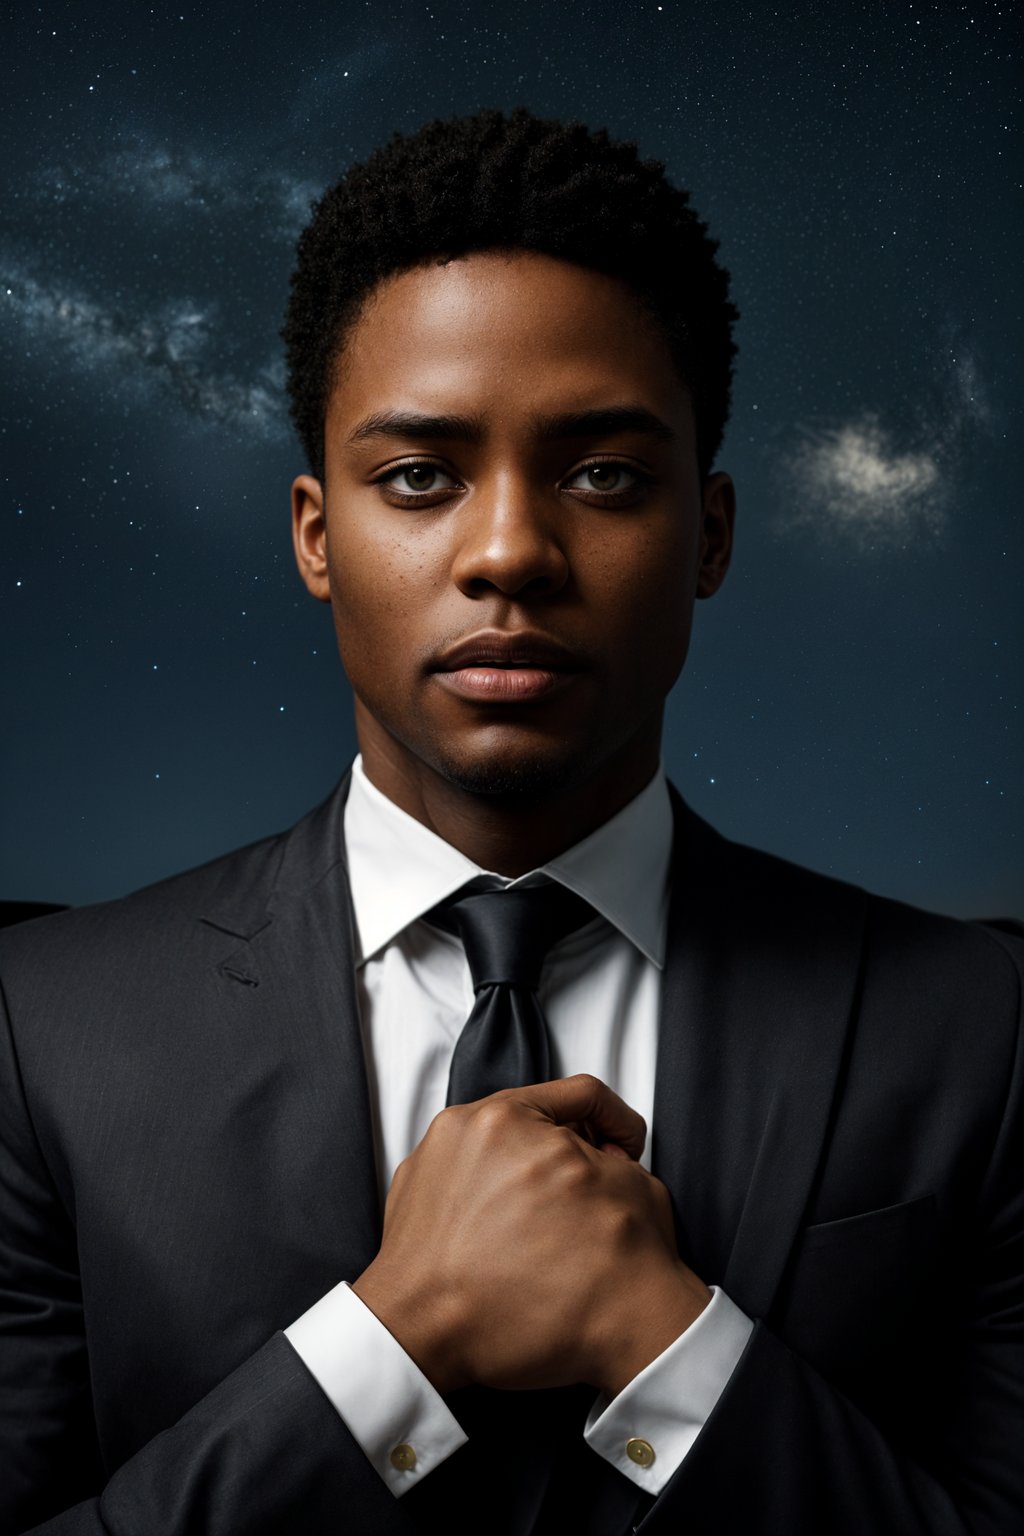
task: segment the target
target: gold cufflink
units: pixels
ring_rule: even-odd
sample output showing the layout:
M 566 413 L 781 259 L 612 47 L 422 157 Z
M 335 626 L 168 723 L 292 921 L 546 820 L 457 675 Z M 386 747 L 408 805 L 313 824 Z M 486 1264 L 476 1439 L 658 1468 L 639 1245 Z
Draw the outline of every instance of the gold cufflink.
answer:
M 653 1447 L 645 1439 L 634 1437 L 627 1441 L 625 1449 L 629 1459 L 639 1466 L 646 1468 L 652 1465 L 655 1459 L 655 1453 Z
M 392 1467 L 401 1471 L 410 1471 L 415 1468 L 417 1460 L 415 1450 L 410 1444 L 403 1442 L 393 1446 L 389 1457 Z

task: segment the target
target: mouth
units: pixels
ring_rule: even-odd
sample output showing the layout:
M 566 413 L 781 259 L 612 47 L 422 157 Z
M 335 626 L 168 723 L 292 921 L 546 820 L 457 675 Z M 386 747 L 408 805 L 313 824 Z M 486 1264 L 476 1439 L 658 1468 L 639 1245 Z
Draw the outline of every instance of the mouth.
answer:
M 512 672 L 518 671 L 571 672 L 579 670 L 583 659 L 560 641 L 538 631 L 489 629 L 469 636 L 434 658 L 432 669 L 441 673 L 472 670 Z
M 560 641 L 539 631 L 525 629 L 506 630 L 491 628 L 468 636 L 435 658 L 431 670 L 440 685 L 458 697 L 477 703 L 508 705 L 527 703 L 544 698 L 569 686 L 584 670 L 584 659 Z
M 455 695 L 476 702 L 507 704 L 521 703 L 544 697 L 566 686 L 580 675 L 578 671 L 562 670 L 538 666 L 527 666 L 490 662 L 486 664 L 475 664 L 434 673 L 440 684 Z

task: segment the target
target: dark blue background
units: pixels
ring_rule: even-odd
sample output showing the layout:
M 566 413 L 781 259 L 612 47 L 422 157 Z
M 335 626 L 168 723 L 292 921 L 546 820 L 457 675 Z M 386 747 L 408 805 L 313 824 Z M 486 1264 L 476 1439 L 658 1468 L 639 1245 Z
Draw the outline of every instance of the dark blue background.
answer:
M 684 794 L 725 832 L 928 907 L 971 915 L 1024 912 L 1022 844 L 1020 381 L 1019 71 L 1009 10 L 989 4 L 791 6 L 575 3 L 284 5 L 19 7 L 4 28 L 0 349 L 6 395 L 2 445 L 3 897 L 81 902 L 121 893 L 287 824 L 328 791 L 354 750 L 350 700 L 326 611 L 305 596 L 291 558 L 287 488 L 303 464 L 286 422 L 279 336 L 295 238 L 312 195 L 397 129 L 491 104 L 584 119 L 662 159 L 717 234 L 742 314 L 735 410 L 719 462 L 739 483 L 738 557 L 722 595 L 701 608 L 689 666 L 668 704 L 665 764 Z

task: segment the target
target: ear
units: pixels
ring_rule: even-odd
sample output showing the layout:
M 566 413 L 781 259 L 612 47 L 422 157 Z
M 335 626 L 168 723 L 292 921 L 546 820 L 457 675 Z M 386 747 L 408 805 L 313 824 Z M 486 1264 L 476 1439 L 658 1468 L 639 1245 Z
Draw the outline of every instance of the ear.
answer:
M 321 602 L 330 602 L 330 596 L 326 546 L 326 527 L 324 513 L 324 495 L 320 481 L 308 474 L 302 474 L 293 481 L 291 491 L 293 544 L 299 572 L 308 591 Z
M 728 474 L 721 472 L 709 476 L 704 485 L 702 495 L 702 517 L 700 563 L 696 593 L 697 598 L 710 597 L 716 593 L 724 580 L 731 560 L 736 501 L 734 484 Z

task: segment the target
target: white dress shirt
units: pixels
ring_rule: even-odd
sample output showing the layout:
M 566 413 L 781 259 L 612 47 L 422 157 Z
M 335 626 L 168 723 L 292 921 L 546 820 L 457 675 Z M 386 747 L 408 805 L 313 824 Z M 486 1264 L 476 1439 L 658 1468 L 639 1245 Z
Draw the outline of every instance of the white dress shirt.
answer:
M 663 764 L 643 791 L 593 833 L 537 870 L 514 879 L 486 871 L 393 803 L 367 779 L 357 755 L 345 810 L 344 831 L 356 927 L 357 990 L 370 1091 L 379 1186 L 383 1198 L 399 1163 L 414 1149 L 445 1102 L 453 1047 L 474 1003 L 473 982 L 460 938 L 423 921 L 423 914 L 482 873 L 502 887 L 537 884 L 546 875 L 578 893 L 597 910 L 594 919 L 553 946 L 543 966 L 537 993 L 549 1031 L 553 1077 L 589 1072 L 600 1078 L 645 1118 L 649 1136 L 640 1161 L 649 1169 L 659 1008 L 665 955 L 673 818 Z M 469 1439 L 435 1388 L 344 1279 L 284 1332 L 391 1491 L 398 1497 Z M 612 1400 L 599 1393 L 582 1432 L 589 1445 L 639 1487 L 658 1495 L 692 1446 L 746 1345 L 753 1324 L 719 1288 L 712 1286 L 712 1300 L 694 1323 Z M 646 1466 L 627 1456 L 626 1444 L 639 1438 L 655 1451 Z

